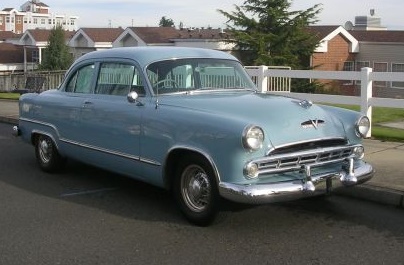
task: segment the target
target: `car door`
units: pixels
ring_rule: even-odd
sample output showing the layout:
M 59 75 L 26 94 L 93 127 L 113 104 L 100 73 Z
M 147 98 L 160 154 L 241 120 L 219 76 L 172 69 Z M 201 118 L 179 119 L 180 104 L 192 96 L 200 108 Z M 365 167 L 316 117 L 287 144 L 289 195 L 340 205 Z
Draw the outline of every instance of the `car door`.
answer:
M 112 62 L 103 62 L 99 64 L 98 74 L 95 84 L 94 94 L 83 102 L 80 119 L 82 133 L 80 140 L 88 149 L 92 150 L 91 158 L 91 162 L 105 168 L 124 174 L 138 177 L 141 176 L 140 149 L 139 145 L 141 134 L 141 124 L 143 104 L 131 103 L 127 100 L 128 93 L 135 90 L 141 98 L 145 96 L 145 91 L 141 77 L 140 72 L 136 66 L 128 62 Z
M 59 113 L 58 130 L 60 139 L 70 147 L 72 145 L 78 145 L 83 142 L 82 138 L 83 134 L 81 120 L 81 115 L 84 103 L 93 95 L 96 70 L 96 64 L 93 62 L 87 62 L 72 70 L 71 72 L 66 78 L 66 80 L 62 86 L 61 92 L 63 95 L 55 104 L 54 111 Z

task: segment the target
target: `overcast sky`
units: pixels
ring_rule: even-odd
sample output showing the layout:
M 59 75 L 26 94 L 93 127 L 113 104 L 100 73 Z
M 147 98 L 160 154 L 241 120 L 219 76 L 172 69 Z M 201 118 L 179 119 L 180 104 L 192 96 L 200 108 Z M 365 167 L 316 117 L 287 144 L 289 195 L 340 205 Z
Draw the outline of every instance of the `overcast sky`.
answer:
M 235 10 L 233 5 L 242 5 L 245 0 L 167 0 L 163 1 L 159 0 L 119 0 L 115 1 L 101 0 L 67 0 L 61 1 L 44 0 L 42 1 L 50 7 L 51 11 L 59 14 L 74 15 L 79 16 L 78 27 L 116 27 L 120 26 L 124 28 L 128 26 L 157 26 L 162 16 L 173 19 L 177 27 L 181 21 L 186 27 L 223 27 L 226 20 L 224 16 L 217 12 L 217 9 L 222 9 L 228 12 Z M 346 21 L 350 21 L 354 22 L 355 16 L 361 16 L 369 14 L 370 9 L 375 9 L 377 16 L 381 17 L 382 21 L 382 25 L 388 27 L 388 29 L 399 29 L 404 30 L 404 20 L 403 16 L 404 4 L 404 0 L 324 0 L 320 1 L 314 0 L 293 0 L 291 10 L 301 10 L 309 8 L 318 3 L 322 3 L 322 11 L 319 16 L 320 22 L 317 24 L 324 25 L 343 25 Z M 0 5 L 0 9 L 7 7 L 13 7 L 19 10 L 20 6 L 26 1 L 14 0 L 1 0 Z

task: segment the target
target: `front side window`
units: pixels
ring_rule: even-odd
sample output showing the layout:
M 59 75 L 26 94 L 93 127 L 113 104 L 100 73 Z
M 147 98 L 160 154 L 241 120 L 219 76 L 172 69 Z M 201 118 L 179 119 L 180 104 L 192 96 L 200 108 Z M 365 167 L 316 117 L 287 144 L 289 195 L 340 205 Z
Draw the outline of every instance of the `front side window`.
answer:
M 147 67 L 147 75 L 155 94 L 186 92 L 194 90 L 212 90 L 235 89 L 256 89 L 251 79 L 247 74 L 241 64 L 235 61 L 216 59 L 196 59 L 182 59 L 168 60 L 156 62 Z
M 102 94 L 123 96 L 127 96 L 129 92 L 134 91 L 138 93 L 141 96 L 145 94 L 144 86 L 139 73 L 138 69 L 134 66 L 129 64 L 119 63 L 101 63 L 100 69 L 97 81 L 95 93 Z
M 65 90 L 66 92 L 83 93 L 91 93 L 92 89 L 91 84 L 93 77 L 95 73 L 95 66 L 96 65 L 92 64 L 83 67 L 77 70 L 70 78 L 68 82 Z

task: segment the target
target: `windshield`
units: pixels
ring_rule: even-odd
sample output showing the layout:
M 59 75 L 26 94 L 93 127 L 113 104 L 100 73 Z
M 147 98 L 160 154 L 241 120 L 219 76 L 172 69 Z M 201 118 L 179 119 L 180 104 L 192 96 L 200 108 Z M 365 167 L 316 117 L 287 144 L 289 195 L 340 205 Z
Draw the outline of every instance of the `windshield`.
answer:
M 198 90 L 248 89 L 256 89 L 251 79 L 245 71 L 241 64 L 236 61 L 216 59 L 197 59 L 182 59 L 168 60 L 156 62 L 148 66 L 146 72 L 155 94 L 159 94 L 183 92 L 188 92 Z

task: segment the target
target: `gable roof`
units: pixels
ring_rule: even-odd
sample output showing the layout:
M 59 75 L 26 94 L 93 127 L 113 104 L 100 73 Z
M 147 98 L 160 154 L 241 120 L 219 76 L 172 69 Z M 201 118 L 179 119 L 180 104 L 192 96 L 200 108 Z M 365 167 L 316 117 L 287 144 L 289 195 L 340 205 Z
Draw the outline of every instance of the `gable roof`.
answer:
M 315 25 L 313 26 L 309 26 L 307 29 L 309 32 L 310 33 L 315 35 L 320 40 L 322 40 L 324 38 L 339 27 L 338 25 Z
M 26 38 L 30 38 L 33 42 L 38 43 L 47 43 L 51 32 L 51 30 L 41 29 L 33 29 L 31 30 L 27 30 L 23 35 L 20 40 L 23 44 Z M 73 31 L 64 31 L 65 36 L 65 40 L 67 41 L 71 39 L 75 32 Z
M 178 34 L 177 30 L 173 27 L 129 27 L 128 29 L 132 30 L 136 35 L 146 43 L 172 43 L 171 39 L 175 38 Z
M 33 1 L 30 2 L 37 5 L 35 6 L 46 7 L 50 7 L 48 5 L 42 2 L 36 2 L 36 3 Z
M 78 34 L 81 29 L 92 41 L 97 42 L 111 42 L 111 43 L 124 31 L 123 28 L 119 27 L 120 28 L 82 28 L 77 32 Z
M 16 45 L 8 43 L 0 43 L 0 64 L 20 63 L 24 61 L 24 54 L 23 47 Z
M 11 31 L 0 31 L 0 42 L 7 41 L 5 40 L 11 39 L 15 39 L 22 36 L 20 35 L 22 34 L 17 34 Z
M 357 30 L 352 30 L 348 32 L 353 35 L 358 41 L 363 42 L 394 43 L 404 43 L 404 31 L 384 30 L 373 31 Z
M 220 40 L 227 39 L 230 37 L 230 33 L 226 33 L 221 29 L 202 28 L 182 29 L 177 29 L 173 27 L 128 27 L 125 31 L 118 39 L 122 39 L 126 35 L 134 35 L 147 45 L 148 44 L 171 44 L 177 41 L 184 40 L 202 40 L 206 39 L 213 40 L 211 39 Z
M 334 38 L 338 35 L 341 35 L 349 42 L 350 46 L 350 52 L 355 53 L 359 52 L 359 43 L 357 39 L 344 28 L 345 27 L 332 25 L 330 26 L 312 26 L 308 27 L 308 31 L 311 32 L 317 36 L 319 40 L 319 44 L 315 51 L 316 52 L 327 52 L 328 50 L 328 42 Z

